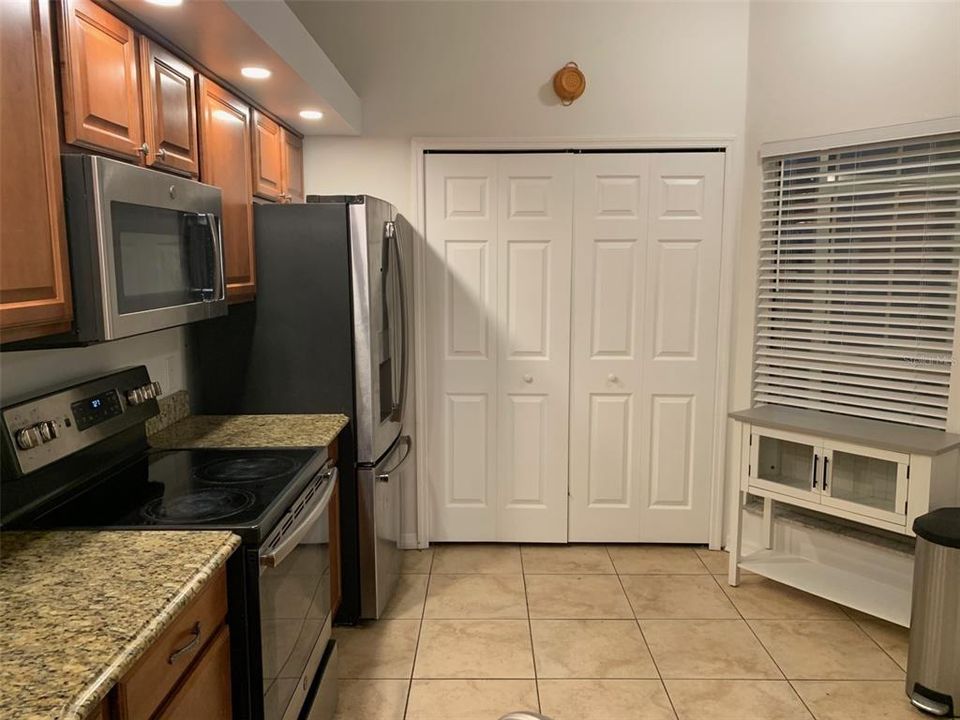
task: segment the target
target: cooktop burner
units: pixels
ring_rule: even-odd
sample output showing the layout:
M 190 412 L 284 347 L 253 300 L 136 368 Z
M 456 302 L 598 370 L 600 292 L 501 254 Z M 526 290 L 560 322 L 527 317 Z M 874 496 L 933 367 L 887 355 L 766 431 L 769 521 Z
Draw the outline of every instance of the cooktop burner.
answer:
M 200 480 L 220 484 L 225 483 L 234 484 L 239 483 L 266 482 L 287 474 L 298 467 L 298 463 L 290 458 L 276 455 L 257 456 L 220 459 L 200 468 L 196 471 Z
M 256 501 L 256 496 L 251 492 L 245 490 L 227 489 L 209 489 L 178 496 L 169 499 L 161 497 L 149 502 L 141 508 L 141 513 L 146 519 L 157 522 L 171 522 L 175 523 L 213 521 L 230 517 L 251 507 Z

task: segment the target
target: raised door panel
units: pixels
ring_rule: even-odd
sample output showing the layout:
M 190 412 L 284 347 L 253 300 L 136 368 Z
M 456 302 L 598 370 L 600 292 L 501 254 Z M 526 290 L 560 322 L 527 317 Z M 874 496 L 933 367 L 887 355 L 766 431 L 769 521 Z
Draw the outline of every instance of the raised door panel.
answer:
M 720 152 L 651 155 L 644 280 L 644 312 L 639 369 L 643 380 L 640 396 L 640 520 L 638 541 L 699 543 L 708 541 L 714 469 L 714 436 L 716 411 L 716 372 L 722 229 L 723 156 Z
M 640 361 L 646 251 L 649 156 L 641 154 L 582 155 L 576 158 L 575 178 L 572 343 L 571 352 L 570 539 L 576 541 L 636 541 L 640 509 L 640 465 L 638 446 L 641 376 Z
M 0 215 L 0 342 L 20 340 L 69 329 L 72 312 L 67 244 L 64 221 L 49 3 L 42 0 L 4 0 L 0 5 L 0 92 L 3 100 L 0 106 Z
M 126 157 L 140 159 L 143 140 L 140 92 L 135 34 L 132 29 L 91 0 L 63 0 L 63 20 L 60 34 L 61 44 L 64 130 L 66 142 L 105 151 Z
M 196 177 L 199 173 L 199 167 L 195 85 L 196 71 L 189 65 L 148 39 L 140 37 L 141 71 L 145 139 L 149 149 L 146 158 L 147 165 L 184 173 Z
M 497 478 L 499 490 L 498 541 L 562 542 L 567 540 L 568 422 L 569 395 L 570 289 L 573 180 L 573 155 L 533 154 L 498 156 L 498 325 L 501 339 L 498 345 Z
M 251 300 L 255 294 L 255 260 L 252 215 L 250 109 L 235 97 L 202 75 L 199 80 L 201 124 L 201 181 L 220 187 L 222 191 L 222 227 L 228 300 L 232 302 Z
M 426 159 L 426 211 L 425 282 L 427 322 L 426 374 L 431 379 L 426 389 L 429 417 L 427 479 L 430 501 L 430 534 L 433 541 L 488 541 L 497 540 L 497 361 L 498 339 L 497 315 L 498 207 L 496 157 L 476 155 L 429 155 Z
M 229 628 L 224 624 L 205 649 L 202 655 L 190 669 L 189 673 L 156 716 L 156 720 L 178 720 L 182 718 L 196 718 L 227 719 L 232 717 L 230 637 Z
M 281 129 L 282 141 L 282 164 L 283 192 L 287 203 L 301 203 L 305 200 L 303 166 L 303 142 L 300 137 L 285 129 Z
M 267 200 L 281 200 L 283 195 L 283 142 L 280 125 L 254 108 L 253 113 L 253 162 L 254 194 Z

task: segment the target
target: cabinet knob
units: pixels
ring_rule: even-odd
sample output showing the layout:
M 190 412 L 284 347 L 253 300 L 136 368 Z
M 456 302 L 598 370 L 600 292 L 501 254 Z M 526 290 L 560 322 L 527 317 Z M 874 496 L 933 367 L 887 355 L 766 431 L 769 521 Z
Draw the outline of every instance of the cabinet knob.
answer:
M 164 159 L 166 155 L 166 151 L 162 148 L 158 148 L 156 151 L 156 157 L 160 159 Z
M 613 383 L 617 382 L 619 378 L 616 374 L 611 373 L 607 375 L 607 379 L 609 382 Z
M 529 384 L 533 382 L 533 376 L 529 374 L 524 374 L 522 377 L 524 383 L 525 383 Z
M 138 149 L 138 153 L 142 154 L 142 155 L 146 156 L 150 153 L 150 148 L 148 144 L 144 141 Z

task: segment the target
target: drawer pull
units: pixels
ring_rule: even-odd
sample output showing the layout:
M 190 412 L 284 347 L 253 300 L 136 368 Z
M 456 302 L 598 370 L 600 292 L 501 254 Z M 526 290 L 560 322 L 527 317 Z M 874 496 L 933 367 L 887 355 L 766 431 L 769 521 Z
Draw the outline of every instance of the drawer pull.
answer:
M 201 634 L 201 629 L 200 622 L 197 622 L 192 630 L 193 638 L 184 646 L 171 654 L 168 659 L 168 664 L 174 664 L 175 661 L 184 654 L 190 651 L 200 642 Z

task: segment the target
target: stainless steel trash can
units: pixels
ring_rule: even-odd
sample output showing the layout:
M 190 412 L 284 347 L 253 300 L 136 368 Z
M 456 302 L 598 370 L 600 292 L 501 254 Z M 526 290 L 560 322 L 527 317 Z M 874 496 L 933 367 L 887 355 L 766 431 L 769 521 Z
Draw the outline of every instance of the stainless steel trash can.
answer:
M 943 508 L 915 519 L 913 528 L 917 536 L 914 571 L 909 649 L 906 679 L 906 692 L 912 704 L 919 709 L 939 717 L 956 717 L 960 709 L 960 508 Z

